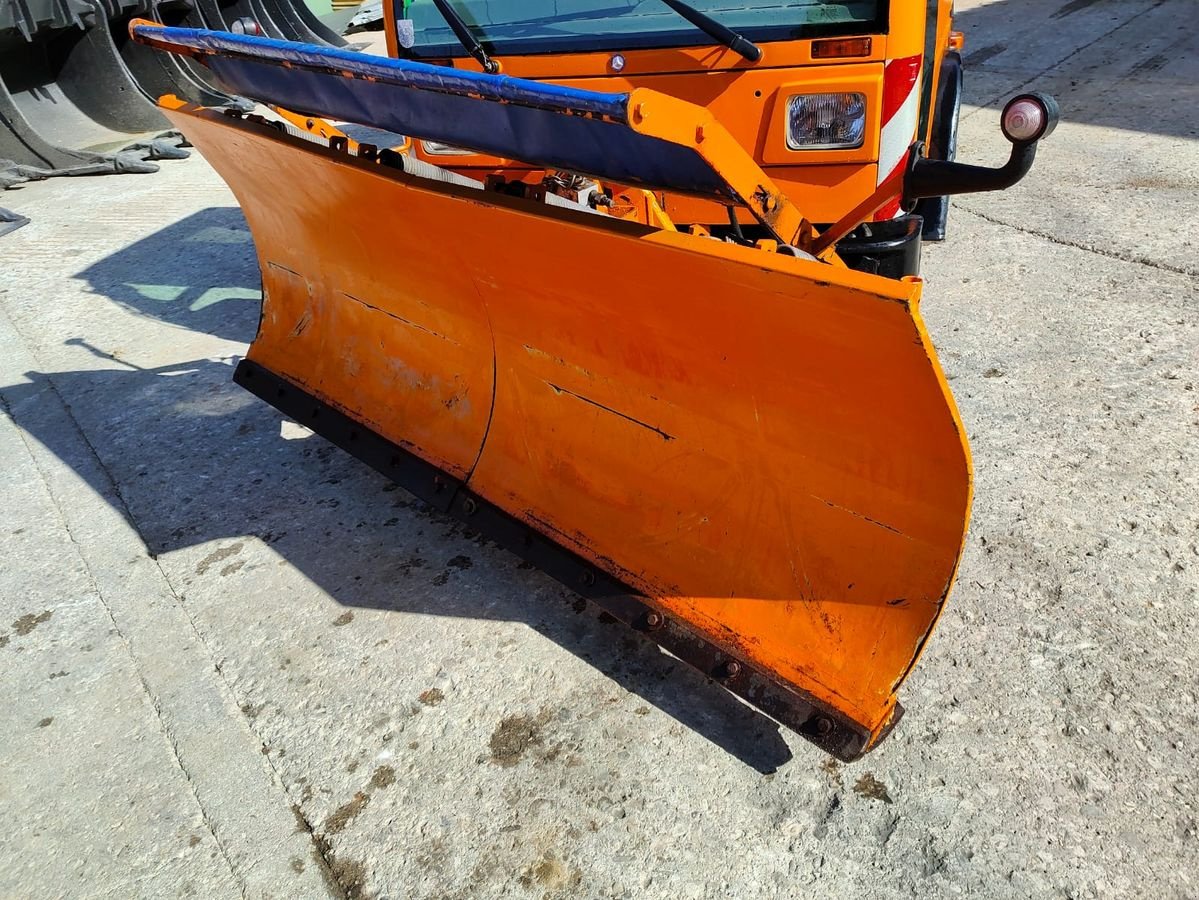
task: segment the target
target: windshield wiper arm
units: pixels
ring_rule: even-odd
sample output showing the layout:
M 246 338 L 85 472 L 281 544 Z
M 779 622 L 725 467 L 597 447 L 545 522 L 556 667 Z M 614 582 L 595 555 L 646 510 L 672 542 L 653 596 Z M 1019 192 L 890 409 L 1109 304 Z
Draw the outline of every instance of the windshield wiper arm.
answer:
M 472 34 L 469 27 L 446 0 L 431 0 L 454 33 L 456 38 L 472 57 L 476 59 L 487 73 L 496 74 L 499 70 L 498 64 L 488 54 L 481 44 Z
M 757 62 L 761 57 L 762 51 L 756 44 L 702 12 L 679 0 L 662 0 L 666 5 L 710 37 L 737 53 L 750 62 Z M 439 0 L 433 0 L 440 6 Z

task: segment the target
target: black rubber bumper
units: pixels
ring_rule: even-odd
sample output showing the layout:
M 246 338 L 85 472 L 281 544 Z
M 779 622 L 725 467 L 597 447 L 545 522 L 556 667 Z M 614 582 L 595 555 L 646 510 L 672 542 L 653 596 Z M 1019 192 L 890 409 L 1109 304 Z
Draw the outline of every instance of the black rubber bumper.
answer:
M 907 275 L 918 275 L 920 268 L 923 220 L 921 216 L 909 214 L 888 221 L 865 223 L 837 244 L 837 252 L 849 268 L 897 279 Z

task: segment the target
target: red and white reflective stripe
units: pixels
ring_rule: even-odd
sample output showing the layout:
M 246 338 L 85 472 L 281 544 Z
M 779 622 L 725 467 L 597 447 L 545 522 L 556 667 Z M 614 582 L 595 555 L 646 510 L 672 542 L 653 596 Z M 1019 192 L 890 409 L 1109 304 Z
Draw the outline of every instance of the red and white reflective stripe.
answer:
M 882 121 L 876 184 L 881 185 L 898 169 L 905 165 L 911 144 L 915 140 L 919 117 L 919 85 L 923 60 L 921 55 L 916 55 L 887 61 L 884 70 Z M 897 198 L 879 210 L 874 217 L 876 221 L 894 217 L 900 212 Z

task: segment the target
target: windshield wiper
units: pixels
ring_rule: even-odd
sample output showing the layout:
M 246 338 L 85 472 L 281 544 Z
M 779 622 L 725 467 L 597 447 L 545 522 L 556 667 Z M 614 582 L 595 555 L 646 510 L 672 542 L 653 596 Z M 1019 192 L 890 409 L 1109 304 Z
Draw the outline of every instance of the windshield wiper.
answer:
M 707 35 L 740 55 L 748 61 L 755 62 L 761 58 L 762 51 L 756 44 L 702 12 L 679 0 L 661 0 L 669 7 Z M 440 7 L 440 0 L 434 0 Z
M 499 66 L 488 54 L 471 32 L 469 27 L 446 0 L 431 0 L 454 33 L 456 38 L 469 54 L 479 62 L 486 73 L 495 74 L 499 71 Z

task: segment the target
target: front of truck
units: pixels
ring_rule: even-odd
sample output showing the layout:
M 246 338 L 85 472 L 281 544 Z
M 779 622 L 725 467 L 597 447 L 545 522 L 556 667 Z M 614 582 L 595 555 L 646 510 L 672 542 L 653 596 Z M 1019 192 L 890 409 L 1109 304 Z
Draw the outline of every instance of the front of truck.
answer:
M 688 4 L 658 0 L 586 0 L 532 3 L 515 0 L 390 0 L 384 15 L 389 55 L 468 69 L 494 69 L 503 74 L 600 91 L 623 92 L 642 86 L 706 107 L 814 223 L 834 223 L 904 165 L 922 120 L 926 130 L 933 124 L 925 113 L 949 33 L 949 0 L 854 0 L 834 4 L 819 0 L 696 0 Z M 534 181 L 545 174 L 510 160 L 467 152 L 431 142 L 419 142 L 414 151 L 426 160 L 477 177 L 488 173 Z M 676 224 L 727 225 L 727 209 L 710 202 L 668 193 L 660 198 L 664 210 Z M 874 219 L 891 219 L 900 212 L 897 200 L 875 213 Z M 466 25 L 468 41 L 459 40 L 454 25 Z

